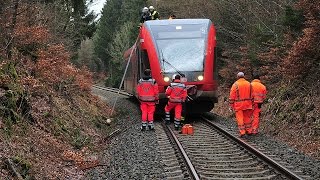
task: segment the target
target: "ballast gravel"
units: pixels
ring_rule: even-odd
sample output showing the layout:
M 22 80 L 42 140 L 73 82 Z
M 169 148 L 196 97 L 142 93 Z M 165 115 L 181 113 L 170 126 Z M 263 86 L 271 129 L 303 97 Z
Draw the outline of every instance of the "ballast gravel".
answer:
M 296 174 L 300 176 L 304 179 L 308 179 L 313 180 L 320 179 L 320 160 L 312 158 L 304 154 L 289 146 L 282 142 L 277 141 L 270 136 L 262 133 L 258 134 L 260 135 L 254 136 L 249 136 L 243 139 L 254 144 L 256 148 L 261 149 L 262 152 L 269 156 L 272 156 L 272 158 L 278 158 L 281 163 L 280 164 L 286 167 L 289 166 L 289 170 L 294 170 Z M 238 133 L 238 129 L 235 120 L 218 117 L 217 115 L 211 114 L 205 114 L 211 117 L 216 123 L 220 124 L 222 128 L 228 129 L 232 132 Z
M 137 102 L 131 100 L 124 96 L 120 95 L 116 97 L 117 95 L 102 90 L 94 89 L 92 93 L 99 95 L 102 100 L 106 101 L 107 104 L 112 107 L 117 98 L 115 109 L 119 115 L 113 119 L 112 123 L 115 123 L 115 130 L 119 129 L 118 133 L 108 140 L 106 142 L 106 149 L 104 153 L 103 160 L 101 160 L 109 166 L 96 168 L 89 172 L 86 179 L 102 179 L 119 180 L 121 179 L 126 180 L 137 179 L 141 180 L 158 179 L 165 179 L 165 175 L 160 156 L 157 152 L 159 147 L 157 141 L 155 131 L 147 131 L 141 132 L 140 128 L 141 124 L 141 120 L 140 109 Z
M 117 98 L 115 94 L 101 90 L 93 89 L 93 93 L 97 95 L 109 105 L 112 107 L 114 102 L 117 100 L 115 108 L 120 115 L 113 120 L 115 130 L 119 128 L 119 132 L 111 138 L 105 143 L 106 149 L 101 161 L 105 162 L 107 166 L 103 166 L 95 168 L 89 171 L 85 179 L 121 179 L 125 180 L 134 179 L 166 179 L 164 169 L 160 155 L 157 153 L 159 149 L 155 132 L 153 131 L 140 132 L 140 121 L 141 115 L 138 103 L 131 100 L 124 96 L 120 95 Z M 254 147 L 261 149 L 269 155 L 276 157 L 280 160 L 283 165 L 289 165 L 290 170 L 294 170 L 297 174 L 305 179 L 320 179 L 320 161 L 312 158 L 301 153 L 284 143 L 275 140 L 270 136 L 261 133 L 257 136 L 253 136 L 247 137 L 249 141 L 257 145 Z M 207 115 L 215 122 L 219 124 L 224 128 L 234 132 L 238 132 L 237 126 L 234 120 L 222 118 L 213 114 Z

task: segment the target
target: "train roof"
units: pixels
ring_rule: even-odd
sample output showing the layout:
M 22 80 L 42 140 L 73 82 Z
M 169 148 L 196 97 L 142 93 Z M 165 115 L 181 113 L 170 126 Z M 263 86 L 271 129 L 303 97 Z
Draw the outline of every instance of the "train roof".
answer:
M 166 25 L 183 24 L 208 24 L 208 25 L 212 23 L 210 19 L 167 19 L 163 20 L 153 20 L 147 21 L 143 24 L 147 26 L 158 25 Z

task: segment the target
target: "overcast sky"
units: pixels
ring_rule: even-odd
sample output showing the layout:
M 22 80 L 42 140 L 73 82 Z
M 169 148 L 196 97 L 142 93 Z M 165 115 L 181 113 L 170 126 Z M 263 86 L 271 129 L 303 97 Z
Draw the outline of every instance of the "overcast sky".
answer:
M 87 0 L 88 8 L 89 8 L 89 12 L 94 11 L 95 14 L 99 16 L 96 18 L 100 18 L 101 14 L 101 11 L 106 1 L 107 0 Z M 91 1 L 93 2 L 90 2 Z

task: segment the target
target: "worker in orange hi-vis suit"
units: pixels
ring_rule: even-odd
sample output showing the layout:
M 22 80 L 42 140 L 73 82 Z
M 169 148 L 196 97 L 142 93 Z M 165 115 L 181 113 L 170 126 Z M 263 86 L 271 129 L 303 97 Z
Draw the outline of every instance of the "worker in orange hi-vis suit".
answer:
M 187 97 L 187 92 L 186 87 L 180 80 L 181 76 L 179 75 L 174 75 L 173 80 L 173 82 L 167 88 L 165 93 L 169 99 L 168 103 L 165 107 L 165 112 L 166 116 L 165 118 L 166 122 L 169 122 L 170 120 L 170 112 L 173 108 L 175 112 L 174 126 L 176 130 L 179 130 L 180 126 L 181 117 L 182 107 L 182 103 L 185 102 L 185 101 Z
M 229 99 L 231 108 L 235 111 L 235 114 L 240 133 L 240 137 L 244 136 L 246 134 L 250 135 L 252 132 L 251 116 L 253 107 L 252 102 L 252 88 L 250 82 L 248 82 L 244 77 L 244 73 L 240 71 L 237 75 L 238 80 L 232 85 Z
M 154 113 L 156 108 L 156 104 L 160 103 L 159 102 L 159 93 L 158 86 L 156 82 L 151 76 L 151 70 L 147 68 L 144 72 L 145 77 L 139 80 L 137 87 L 137 91 L 139 102 L 140 100 L 140 108 L 142 112 L 142 123 L 141 130 L 144 131 L 147 129 L 147 123 L 148 125 L 149 130 L 154 130 L 154 123 L 153 125 L 154 117 Z
M 267 93 L 266 86 L 261 83 L 260 78 L 258 74 L 256 74 L 252 77 L 255 79 L 251 82 L 253 99 L 253 113 L 252 130 L 252 134 L 256 134 L 258 133 L 259 123 L 259 118 L 261 110 L 262 103 L 264 102 Z

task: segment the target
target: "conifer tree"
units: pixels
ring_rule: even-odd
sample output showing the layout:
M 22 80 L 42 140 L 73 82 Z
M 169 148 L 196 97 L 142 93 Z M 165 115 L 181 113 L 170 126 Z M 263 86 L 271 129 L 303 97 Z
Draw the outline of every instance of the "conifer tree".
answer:
M 128 41 L 132 46 L 135 40 L 138 33 L 138 23 L 139 21 L 141 8 L 144 6 L 145 0 L 129 0 L 125 1 L 121 0 L 109 0 L 105 5 L 102 12 L 102 16 L 99 22 L 94 38 L 95 52 L 98 58 L 102 60 L 105 64 L 106 70 L 110 74 L 114 74 L 116 69 L 119 76 L 122 70 L 119 63 L 118 59 L 122 59 L 122 53 L 117 53 L 117 57 L 115 56 L 113 51 L 120 51 L 124 52 L 125 49 L 117 49 L 114 43 L 121 44 L 121 43 L 126 44 Z M 116 39 L 119 33 L 121 34 L 124 28 L 128 30 L 128 24 L 132 25 L 126 33 L 128 33 L 127 37 L 128 39 Z M 112 80 L 110 81 L 113 86 L 117 86 L 119 85 L 117 80 Z M 113 75 L 111 78 L 119 78 Z M 118 60 L 113 60 L 116 58 Z M 112 50 L 110 49 L 112 46 Z

